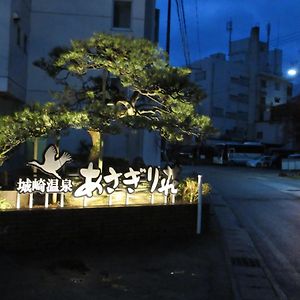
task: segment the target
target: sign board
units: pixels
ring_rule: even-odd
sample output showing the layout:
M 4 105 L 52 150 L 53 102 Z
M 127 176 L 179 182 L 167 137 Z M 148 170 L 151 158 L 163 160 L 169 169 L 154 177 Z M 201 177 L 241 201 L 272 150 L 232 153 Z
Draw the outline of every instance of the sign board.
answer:
M 160 169 L 156 167 L 151 166 L 135 170 L 131 166 L 126 173 L 117 172 L 113 167 L 109 167 L 109 173 L 104 175 L 101 169 L 95 167 L 91 161 L 86 167 L 79 170 L 81 181 L 78 185 L 74 185 L 71 179 L 62 177 L 61 172 L 62 168 L 68 163 L 72 161 L 70 153 L 64 152 L 60 155 L 58 149 L 53 145 L 49 145 L 45 151 L 43 157 L 43 161 L 37 161 L 35 160 L 28 162 L 28 166 L 34 167 L 48 176 L 46 178 L 42 177 L 30 178 L 19 178 L 16 185 L 17 194 L 36 193 L 44 194 L 55 193 L 72 193 L 74 198 L 86 197 L 91 198 L 96 192 L 99 196 L 105 192 L 108 195 L 112 195 L 121 184 L 129 195 L 134 193 L 141 181 L 145 181 L 149 183 L 149 192 L 152 193 L 156 192 L 161 193 L 166 197 L 169 195 L 176 195 L 177 191 L 176 185 L 177 185 L 174 174 L 175 170 L 168 166 L 164 169 Z

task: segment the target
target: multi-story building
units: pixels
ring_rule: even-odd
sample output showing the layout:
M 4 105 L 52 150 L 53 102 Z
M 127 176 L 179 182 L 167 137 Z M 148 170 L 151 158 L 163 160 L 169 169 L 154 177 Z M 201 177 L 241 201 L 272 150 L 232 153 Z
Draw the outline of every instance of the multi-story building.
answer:
M 28 47 L 28 41 L 30 29 L 30 19 L 31 9 L 30 5 L 31 1 L 27 0 L 19 1 L 5 0 L 0 2 L 0 19 L 1 23 L 0 30 L 0 100 L 1 107 L 0 110 L 0 114 L 4 114 L 9 112 L 21 105 L 26 101 L 27 79 Z
M 1 22 L 0 35 L 0 97 L 1 105 L 0 112 L 5 113 L 16 108 L 16 104 L 52 101 L 50 91 L 54 91 L 59 88 L 49 76 L 32 63 L 42 57 L 46 57 L 53 48 L 59 46 L 69 46 L 72 39 L 82 39 L 90 37 L 94 32 L 103 32 L 113 34 L 122 34 L 140 38 L 146 38 L 155 42 L 157 38 L 157 32 L 158 12 L 155 7 L 155 0 L 93 0 L 89 1 L 79 0 L 2 0 L 0 4 L 0 18 Z M 138 156 L 142 157 L 146 163 L 158 165 L 160 161 L 160 139 L 159 135 L 142 130 L 124 130 L 125 134 L 105 137 L 104 154 L 110 156 L 119 156 L 131 160 Z M 62 148 L 68 148 L 71 144 L 74 149 L 79 146 L 73 144 L 79 141 L 77 132 L 76 137 L 68 136 L 66 142 L 62 139 Z
M 260 41 L 259 34 L 259 27 L 253 27 L 249 38 L 230 42 L 230 49 L 229 58 L 227 59 L 225 54 L 221 53 L 214 54 L 209 57 L 197 61 L 192 64 L 192 79 L 202 87 L 206 94 L 206 98 L 202 102 L 199 107 L 199 113 L 205 114 L 210 116 L 214 125 L 218 130 L 220 139 L 224 139 L 242 141 L 256 141 L 271 144 L 280 144 L 284 141 L 283 136 L 282 123 L 270 122 L 270 110 L 272 106 L 276 106 L 287 102 L 292 95 L 292 84 L 282 77 L 282 51 L 278 49 L 270 50 L 267 42 Z

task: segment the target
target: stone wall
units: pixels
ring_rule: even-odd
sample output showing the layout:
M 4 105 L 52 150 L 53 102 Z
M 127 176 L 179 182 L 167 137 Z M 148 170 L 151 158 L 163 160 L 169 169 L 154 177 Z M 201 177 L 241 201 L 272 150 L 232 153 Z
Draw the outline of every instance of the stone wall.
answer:
M 136 239 L 155 239 L 165 237 L 186 237 L 195 235 L 196 228 L 197 204 L 183 204 L 181 205 L 121 207 L 88 208 L 84 209 L 55 209 L 42 210 L 38 209 L 15 211 L 6 211 L 0 212 L 0 249 L 5 250 L 23 250 L 38 249 L 58 247 L 69 247 L 93 245 L 110 242 L 130 241 Z M 205 221 L 207 223 L 209 213 L 207 206 L 204 206 L 203 212 Z

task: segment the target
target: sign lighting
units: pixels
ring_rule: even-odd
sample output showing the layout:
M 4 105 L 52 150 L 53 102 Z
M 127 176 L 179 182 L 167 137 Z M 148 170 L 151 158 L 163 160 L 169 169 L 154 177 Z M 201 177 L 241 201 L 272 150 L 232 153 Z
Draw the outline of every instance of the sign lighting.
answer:
M 117 189 L 120 190 L 120 185 L 122 185 L 126 193 L 126 202 L 128 202 L 128 195 L 133 194 L 136 190 L 141 182 L 147 182 L 149 186 L 149 191 L 151 195 L 151 202 L 153 205 L 153 193 L 161 193 L 164 197 L 166 202 L 168 195 L 172 195 L 172 202 L 174 203 L 177 192 L 177 182 L 174 177 L 174 171 L 169 165 L 165 169 L 161 169 L 151 166 L 134 170 L 131 166 L 126 173 L 117 172 L 113 167 L 109 167 L 109 173 L 104 175 L 101 169 L 95 167 L 91 161 L 86 168 L 81 168 L 79 172 L 81 179 L 81 183 L 74 185 L 71 179 L 67 178 L 62 178 L 59 172 L 66 163 L 70 162 L 72 158 L 70 154 L 64 151 L 60 156 L 57 147 L 51 144 L 45 151 L 42 163 L 34 160 L 27 164 L 34 167 L 46 174 L 50 178 L 19 178 L 16 185 L 17 197 L 17 202 L 20 201 L 20 194 L 30 194 L 30 208 L 32 207 L 33 193 L 45 194 L 45 199 L 47 199 L 47 208 L 49 194 L 54 194 L 59 193 L 63 196 L 64 193 L 72 193 L 74 198 L 84 198 L 84 202 L 86 207 L 86 198 L 92 198 L 95 194 L 102 195 L 104 192 L 108 195 L 111 203 L 111 195 L 116 193 Z M 17 208 L 20 208 L 20 203 L 17 203 Z

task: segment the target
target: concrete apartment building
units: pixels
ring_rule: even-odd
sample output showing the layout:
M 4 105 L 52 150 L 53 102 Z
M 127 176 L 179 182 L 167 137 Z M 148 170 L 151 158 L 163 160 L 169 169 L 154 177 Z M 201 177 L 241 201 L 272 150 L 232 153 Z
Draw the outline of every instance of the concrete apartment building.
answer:
M 286 103 L 292 97 L 292 87 L 291 83 L 282 77 L 282 51 L 278 49 L 270 50 L 268 43 L 260 41 L 259 32 L 259 27 L 253 27 L 249 38 L 230 42 L 230 52 L 228 60 L 225 54 L 221 53 L 214 54 L 209 57 L 197 61 L 192 64 L 192 79 L 202 87 L 207 96 L 199 107 L 199 113 L 209 115 L 212 119 L 214 125 L 219 131 L 218 138 L 221 139 L 240 141 L 254 141 L 277 145 L 284 143 L 284 134 L 282 122 L 271 122 L 270 115 L 270 111 L 272 107 Z
M 82 39 L 90 37 L 94 32 L 103 32 L 113 34 L 122 34 L 140 38 L 146 38 L 152 41 L 156 41 L 157 35 L 158 12 L 155 8 L 155 0 L 91 0 L 87 1 L 81 0 L 1 0 L 0 5 L 0 98 L 1 104 L 0 113 L 4 114 L 25 103 L 44 102 L 52 100 L 50 93 L 58 88 L 49 76 L 33 65 L 34 61 L 42 57 L 47 57 L 50 50 L 57 46 L 69 46 L 71 39 Z M 104 155 L 128 158 L 131 160 L 138 156 L 142 157 L 146 163 L 156 165 L 160 164 L 160 138 L 158 134 L 150 133 L 144 130 L 124 130 L 123 134 L 116 136 L 109 136 L 105 137 Z M 78 141 L 78 133 L 75 137 L 71 135 L 62 139 L 62 148 L 68 150 L 69 145 Z

